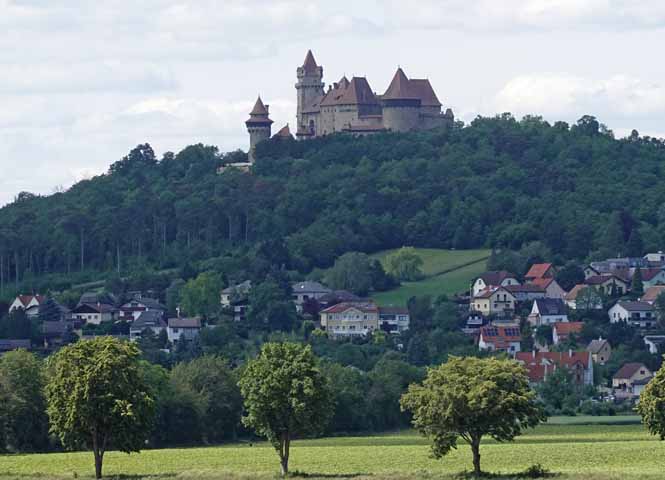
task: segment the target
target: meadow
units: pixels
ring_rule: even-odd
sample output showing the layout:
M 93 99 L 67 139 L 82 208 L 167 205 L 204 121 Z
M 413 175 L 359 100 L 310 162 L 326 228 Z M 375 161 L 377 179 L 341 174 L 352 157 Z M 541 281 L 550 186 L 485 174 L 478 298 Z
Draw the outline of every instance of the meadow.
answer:
M 472 280 L 486 270 L 486 260 L 490 254 L 490 250 L 449 250 L 420 248 L 416 250 L 423 260 L 423 279 L 415 282 L 402 282 L 402 286 L 389 291 L 376 293 L 372 297 L 381 305 L 405 305 L 409 298 L 416 295 L 420 296 L 430 295 L 434 298 L 442 294 L 451 295 L 468 291 Z M 371 255 L 384 263 L 386 257 L 395 250 L 390 250 Z
M 535 464 L 540 464 L 561 479 L 628 480 L 665 478 L 665 444 L 647 433 L 634 417 L 582 417 L 577 419 L 555 419 L 528 432 L 514 442 L 501 444 L 488 439 L 481 447 L 483 469 L 507 479 Z M 292 446 L 291 469 L 306 478 L 350 478 L 380 480 L 401 480 L 409 478 L 452 479 L 471 468 L 471 451 L 463 445 L 442 460 L 430 458 L 427 441 L 411 430 L 387 435 L 331 438 L 297 441 Z M 278 471 L 278 460 L 273 448 L 264 443 L 243 443 L 217 447 L 149 450 L 132 456 L 110 451 L 105 458 L 105 475 L 126 478 L 147 478 L 154 479 L 181 478 L 262 480 L 275 477 Z M 90 478 L 92 474 L 92 454 L 85 452 L 27 455 L 8 455 L 0 457 L 0 478 L 29 480 L 36 479 Z

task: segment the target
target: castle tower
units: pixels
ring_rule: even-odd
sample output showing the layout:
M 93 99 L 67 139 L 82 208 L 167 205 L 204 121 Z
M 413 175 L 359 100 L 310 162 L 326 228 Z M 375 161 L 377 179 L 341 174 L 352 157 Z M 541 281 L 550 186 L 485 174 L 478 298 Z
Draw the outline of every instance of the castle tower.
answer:
M 295 85 L 297 92 L 297 126 L 299 130 L 309 128 L 303 114 L 304 111 L 324 95 L 323 68 L 317 65 L 311 50 L 308 50 L 303 65 L 297 68 L 297 77 L 298 81 Z
M 402 132 L 417 129 L 419 125 L 421 102 L 420 98 L 401 68 L 398 68 L 387 90 L 381 98 L 383 109 L 383 119 L 384 127 L 393 131 Z
M 250 114 L 250 118 L 245 122 L 250 136 L 250 147 L 248 153 L 249 162 L 254 164 L 255 158 L 255 146 L 261 141 L 269 139 L 271 135 L 271 125 L 273 122 L 269 117 L 269 106 L 264 104 L 259 96 Z

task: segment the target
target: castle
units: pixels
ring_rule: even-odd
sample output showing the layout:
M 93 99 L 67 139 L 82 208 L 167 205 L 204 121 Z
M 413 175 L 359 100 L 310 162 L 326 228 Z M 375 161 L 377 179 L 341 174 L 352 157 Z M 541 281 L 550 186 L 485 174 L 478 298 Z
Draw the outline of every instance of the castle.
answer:
M 381 96 L 374 93 L 365 77 L 353 77 L 350 81 L 344 76 L 326 89 L 323 80 L 323 67 L 317 64 L 310 49 L 306 55 L 303 65 L 297 68 L 297 82 L 295 86 L 297 94 L 297 121 L 296 138 L 305 139 L 341 132 L 363 135 L 387 131 L 399 132 L 430 129 L 451 125 L 454 121 L 453 111 L 448 108 L 443 114 L 442 106 L 428 79 L 409 79 L 402 69 L 398 68 L 387 90 Z M 253 162 L 255 145 L 261 141 L 270 138 L 272 121 L 269 117 L 269 106 L 264 104 L 259 97 L 246 123 L 250 138 L 249 160 Z M 291 133 L 288 124 L 278 132 L 277 136 L 290 137 Z

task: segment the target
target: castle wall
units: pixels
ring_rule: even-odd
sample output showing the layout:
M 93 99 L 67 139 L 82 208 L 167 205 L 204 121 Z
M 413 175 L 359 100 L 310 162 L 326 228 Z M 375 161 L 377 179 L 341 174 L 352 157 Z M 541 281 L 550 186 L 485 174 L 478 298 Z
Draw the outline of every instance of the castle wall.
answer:
M 418 129 L 420 126 L 420 109 L 418 106 L 404 105 L 386 105 L 383 109 L 383 119 L 384 127 L 393 131 L 402 132 Z
M 271 130 L 270 126 L 257 126 L 255 127 L 249 127 L 248 130 L 250 138 L 250 148 L 248 154 L 249 163 L 253 163 L 255 159 L 255 147 L 259 142 L 270 139 Z

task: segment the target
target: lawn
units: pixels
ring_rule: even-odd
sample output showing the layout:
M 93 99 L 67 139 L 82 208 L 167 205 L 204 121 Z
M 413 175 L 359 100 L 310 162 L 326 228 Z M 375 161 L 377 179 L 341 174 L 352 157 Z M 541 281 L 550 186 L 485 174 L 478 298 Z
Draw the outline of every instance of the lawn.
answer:
M 485 471 L 504 474 L 508 478 L 532 465 L 539 463 L 552 472 L 560 474 L 558 479 L 631 480 L 665 478 L 665 444 L 647 434 L 641 425 L 614 424 L 578 425 L 555 420 L 550 424 L 542 425 L 511 443 L 501 444 L 487 439 L 481 448 L 482 462 Z M 303 473 L 308 478 L 364 478 L 378 480 L 405 480 L 409 478 L 451 479 L 471 466 L 471 451 L 463 445 L 442 460 L 430 459 L 427 442 L 413 431 L 388 435 L 333 438 L 294 442 L 292 449 L 291 468 Z M 140 478 L 164 479 L 168 478 L 237 479 L 249 480 L 274 478 L 278 468 L 277 457 L 271 447 L 263 443 L 204 448 L 151 450 L 129 456 L 114 452 L 108 453 L 104 463 L 107 475 L 127 475 Z M 37 478 L 89 478 L 92 470 L 92 455 L 88 453 L 0 456 L 0 478 L 32 479 Z
M 490 254 L 490 250 L 453 250 L 422 248 L 416 248 L 416 252 L 423 260 L 423 272 L 426 277 L 438 275 L 467 264 L 488 258 Z M 396 249 L 374 253 L 371 257 L 378 259 L 385 265 L 385 260 L 388 255 L 396 251 Z

